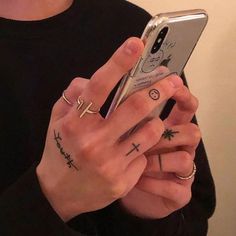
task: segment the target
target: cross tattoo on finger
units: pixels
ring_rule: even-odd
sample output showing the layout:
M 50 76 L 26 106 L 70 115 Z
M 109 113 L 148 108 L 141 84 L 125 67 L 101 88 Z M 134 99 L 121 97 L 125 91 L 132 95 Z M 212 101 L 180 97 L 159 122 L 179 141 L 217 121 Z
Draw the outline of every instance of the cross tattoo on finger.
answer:
M 126 155 L 127 156 L 131 154 L 132 152 L 136 150 L 138 153 L 139 151 L 138 147 L 141 145 L 139 144 L 132 143 L 133 147 L 134 148 L 130 150 Z

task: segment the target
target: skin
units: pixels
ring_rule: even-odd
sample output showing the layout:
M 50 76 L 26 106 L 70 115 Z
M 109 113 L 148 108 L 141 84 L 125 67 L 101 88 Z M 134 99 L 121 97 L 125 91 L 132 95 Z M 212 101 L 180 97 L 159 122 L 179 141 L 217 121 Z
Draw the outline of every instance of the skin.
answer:
M 121 201 L 125 208 L 134 214 L 140 217 L 153 219 L 162 218 L 183 207 L 191 200 L 191 186 L 195 178 L 188 180 L 180 180 L 173 174 L 177 174 L 183 176 L 188 176 L 191 172 L 193 168 L 193 162 L 195 155 L 195 150 L 199 143 L 201 136 L 198 126 L 190 122 L 197 108 L 197 99 L 190 93 L 186 87 L 182 87 L 175 95 L 176 104 L 168 118 L 164 122 L 165 127 L 179 132 L 170 141 L 162 137 L 161 138 L 158 144 L 151 148 L 145 155 L 148 161 L 144 172 L 138 183 Z M 160 165 L 158 159 L 158 154 L 161 154 L 162 166 L 162 170 L 160 170 Z
M 80 112 L 76 109 L 76 100 L 80 94 L 85 101 L 94 101 L 93 110 L 99 109 L 112 89 L 124 74 L 132 68 L 143 51 L 143 44 L 141 40 L 136 38 L 131 38 L 120 47 L 106 64 L 96 71 L 90 80 L 80 78 L 74 79 L 66 90 L 66 95 L 75 105 L 70 107 L 61 97 L 56 103 L 53 108 L 42 159 L 36 171 L 43 193 L 62 220 L 67 221 L 77 215 L 103 208 L 118 199 L 125 209 L 138 216 L 146 218 L 162 218 L 183 207 L 191 199 L 191 185 L 194 180 L 181 181 L 175 177 L 174 173 L 185 176 L 189 175 L 192 169 L 195 150 L 200 138 L 200 132 L 197 126 L 190 124 L 191 119 L 197 108 L 197 100 L 182 83 L 178 76 L 172 75 L 146 89 L 135 93 L 119 106 L 117 110 L 104 120 L 99 114 L 86 114 L 81 120 L 79 116 Z M 18 20 L 39 20 L 59 13 L 65 10 L 71 5 L 72 1 L 59 1 L 1 0 L 0 16 Z M 148 122 L 142 128 L 120 142 L 120 136 L 149 114 L 154 108 L 170 97 L 176 99 L 176 104 L 168 118 L 163 122 L 158 117 Z M 162 137 L 165 127 L 180 132 L 170 141 Z M 156 100 L 151 99 L 148 95 L 151 89 L 157 89 L 160 93 L 160 98 Z M 158 162 L 157 154 L 161 154 L 162 158 L 163 169 L 161 172 Z M 68 155 L 78 169 L 68 166 Z M 139 151 L 134 150 L 130 153 L 133 148 L 133 143 L 138 146 Z M 55 133 L 60 135 L 60 139 L 55 139 Z

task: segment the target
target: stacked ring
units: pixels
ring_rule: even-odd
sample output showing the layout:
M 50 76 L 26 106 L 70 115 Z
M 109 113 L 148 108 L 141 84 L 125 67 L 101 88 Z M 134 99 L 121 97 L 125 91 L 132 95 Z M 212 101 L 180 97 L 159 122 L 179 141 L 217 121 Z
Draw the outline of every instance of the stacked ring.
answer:
M 175 176 L 179 179 L 184 180 L 188 180 L 192 178 L 193 178 L 196 173 L 197 169 L 195 164 L 193 161 L 193 169 L 190 175 L 186 176 L 183 176 L 175 174 Z
M 82 112 L 79 117 L 81 118 L 87 113 L 91 114 L 95 114 L 99 113 L 100 109 L 96 110 L 90 110 L 90 107 L 94 104 L 91 102 L 89 102 L 88 105 L 87 105 L 83 108 L 83 107 L 85 103 L 85 102 L 81 97 L 80 95 L 77 100 L 77 110 L 78 110 L 82 109 Z M 68 105 L 73 106 L 73 104 L 67 97 L 65 93 L 65 91 L 63 91 L 62 96 L 63 99 Z

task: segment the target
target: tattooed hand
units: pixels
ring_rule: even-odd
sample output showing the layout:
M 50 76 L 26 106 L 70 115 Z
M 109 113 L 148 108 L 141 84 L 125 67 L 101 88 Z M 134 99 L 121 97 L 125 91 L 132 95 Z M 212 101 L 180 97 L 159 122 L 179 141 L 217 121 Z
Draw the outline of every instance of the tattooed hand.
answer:
M 200 140 L 201 135 L 198 127 L 190 122 L 197 108 L 198 104 L 197 100 L 189 91 L 185 86 L 172 97 L 177 101 L 169 116 L 164 122 L 166 128 L 159 143 L 145 153 L 148 161 L 144 173 L 135 187 L 121 201 L 125 208 L 134 214 L 141 217 L 148 218 L 163 218 L 186 205 L 191 200 L 191 186 L 193 182 L 193 178 L 188 180 L 181 180 L 176 177 L 176 174 L 182 176 L 187 176 L 193 171 L 193 162 L 196 148 Z
M 172 75 L 146 89 L 132 95 L 114 112 L 106 120 L 99 114 L 89 114 L 87 107 L 91 110 L 98 110 L 122 76 L 134 66 L 143 50 L 143 44 L 141 40 L 136 38 L 131 38 L 115 52 L 109 61 L 96 72 L 89 81 L 81 78 L 75 79 L 66 90 L 64 98 L 59 99 L 53 109 L 47 135 L 45 147 L 42 159 L 37 169 L 37 173 L 42 190 L 52 206 L 61 218 L 66 221 L 79 214 L 96 210 L 104 207 L 127 194 L 135 185 L 145 169 L 147 162 L 144 153 L 154 145 L 160 139 L 164 129 L 163 122 L 159 119 L 154 119 L 148 122 L 138 131 L 121 141 L 120 137 L 145 117 L 157 106 L 167 99 L 173 96 L 183 84 L 179 77 Z M 158 90 L 159 97 L 154 100 L 148 96 L 150 89 Z M 81 106 L 86 112 L 82 118 Z M 81 101 L 85 101 L 86 109 L 84 109 Z M 80 95 L 79 105 L 75 103 Z M 92 106 L 88 105 L 91 100 Z

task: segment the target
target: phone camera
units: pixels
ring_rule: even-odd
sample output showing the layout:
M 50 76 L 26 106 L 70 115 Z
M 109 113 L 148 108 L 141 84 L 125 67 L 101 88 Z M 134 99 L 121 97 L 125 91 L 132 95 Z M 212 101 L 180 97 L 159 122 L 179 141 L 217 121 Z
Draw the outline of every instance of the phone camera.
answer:
M 159 50 L 167 34 L 169 29 L 167 28 L 169 27 L 164 27 L 160 32 L 157 37 L 155 42 L 152 48 L 151 53 L 154 54 Z

